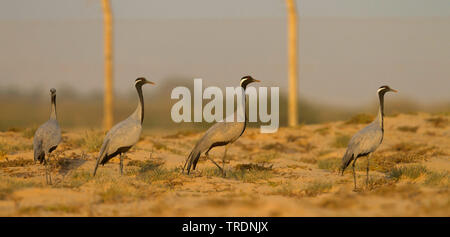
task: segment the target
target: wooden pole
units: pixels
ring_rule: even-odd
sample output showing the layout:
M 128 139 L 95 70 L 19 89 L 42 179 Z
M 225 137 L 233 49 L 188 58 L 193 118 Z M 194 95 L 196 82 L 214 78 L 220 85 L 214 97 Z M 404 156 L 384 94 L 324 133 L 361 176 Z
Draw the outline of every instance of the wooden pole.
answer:
M 109 0 L 102 0 L 103 17 L 104 25 L 104 61 L 105 59 L 104 70 L 105 75 L 104 80 L 104 112 L 103 125 L 105 130 L 109 130 L 113 125 L 113 102 L 114 98 L 113 91 L 113 23 L 111 5 Z
M 298 100 L 298 19 L 296 5 L 295 0 L 286 0 L 287 9 L 288 25 L 288 89 L 288 123 L 289 127 L 293 127 L 297 126 L 298 120 L 298 104 L 297 106 Z

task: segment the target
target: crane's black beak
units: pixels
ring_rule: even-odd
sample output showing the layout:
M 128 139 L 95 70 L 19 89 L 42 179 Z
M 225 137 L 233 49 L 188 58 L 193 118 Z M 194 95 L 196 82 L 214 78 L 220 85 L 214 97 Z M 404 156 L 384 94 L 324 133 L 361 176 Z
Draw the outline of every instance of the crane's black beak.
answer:
M 391 89 L 389 90 L 395 93 L 399 92 L 398 91 L 394 89 Z
M 145 83 L 146 84 L 156 85 L 155 84 L 155 83 L 147 80 Z
M 262 82 L 259 80 L 253 79 L 253 82 Z

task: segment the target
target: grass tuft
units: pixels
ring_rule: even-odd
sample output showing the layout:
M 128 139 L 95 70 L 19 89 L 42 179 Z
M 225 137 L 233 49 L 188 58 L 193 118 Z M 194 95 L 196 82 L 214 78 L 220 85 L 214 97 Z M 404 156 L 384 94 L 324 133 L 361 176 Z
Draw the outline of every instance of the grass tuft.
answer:
M 388 173 L 388 177 L 392 179 L 397 180 L 401 179 L 403 177 L 411 179 L 416 179 L 423 175 L 425 175 L 428 171 L 426 167 L 421 165 L 409 165 L 411 166 L 395 167 Z
M 332 144 L 331 145 L 336 148 L 346 148 L 351 138 L 350 136 L 346 135 L 337 135 L 334 140 Z

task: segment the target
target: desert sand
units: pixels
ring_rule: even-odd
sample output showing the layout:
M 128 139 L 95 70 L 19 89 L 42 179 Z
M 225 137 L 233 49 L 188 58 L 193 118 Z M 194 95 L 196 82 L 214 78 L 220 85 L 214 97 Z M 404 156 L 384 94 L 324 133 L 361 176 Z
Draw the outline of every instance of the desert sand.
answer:
M 138 143 L 125 157 L 124 176 L 120 176 L 118 159 L 114 158 L 104 166 L 100 166 L 96 177 L 91 176 L 103 136 L 101 132 L 83 129 L 63 130 L 63 140 L 51 159 L 52 186 L 45 183 L 44 165 L 34 164 L 30 131 L 14 131 L 0 132 L 0 216 L 450 216 L 450 136 L 449 115 L 413 114 L 401 114 L 385 118 L 385 133 L 383 142 L 370 159 L 370 181 L 366 184 L 366 158 L 360 158 L 357 162 L 357 190 L 353 191 L 353 178 L 350 166 L 341 177 L 338 169 L 349 138 L 366 124 L 362 121 L 342 121 L 280 129 L 276 134 L 261 134 L 257 128 L 248 128 L 241 138 L 228 149 L 225 167 L 227 173 L 224 178 L 216 167 L 202 155 L 195 171 L 188 175 L 181 172 L 185 159 L 203 132 L 191 130 L 170 131 L 145 131 Z M 210 153 L 216 162 L 222 163 L 223 148 L 214 148 Z

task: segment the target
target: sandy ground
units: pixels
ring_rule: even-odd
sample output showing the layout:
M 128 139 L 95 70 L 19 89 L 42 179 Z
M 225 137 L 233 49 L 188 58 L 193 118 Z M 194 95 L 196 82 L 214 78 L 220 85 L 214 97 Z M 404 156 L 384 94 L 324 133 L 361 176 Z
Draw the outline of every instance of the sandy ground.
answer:
M 370 159 L 370 182 L 366 185 L 366 158 L 360 158 L 357 163 L 357 190 L 353 192 L 353 178 L 351 169 L 347 169 L 342 177 L 338 172 L 339 164 L 349 138 L 366 124 L 348 124 L 344 122 L 300 126 L 292 129 L 284 128 L 273 134 L 260 134 L 258 128 L 247 129 L 241 138 L 229 148 L 226 165 L 227 174 L 224 178 L 211 162 L 202 157 L 195 171 L 188 175 L 181 173 L 181 168 L 188 154 L 203 132 L 182 131 L 169 133 L 149 131 L 144 133 L 141 140 L 127 155 L 125 160 L 124 175 L 120 176 L 118 158 L 99 168 L 96 178 L 91 176 L 102 135 L 80 130 L 63 132 L 63 142 L 54 153 L 51 163 L 53 185 L 46 185 L 43 166 L 33 162 L 32 139 L 23 132 L 0 132 L 0 143 L 4 151 L 0 155 L 0 216 L 450 216 L 450 128 L 448 115 L 403 114 L 385 118 L 385 134 L 383 143 Z M 215 148 L 210 153 L 217 162 L 222 160 L 223 148 Z

